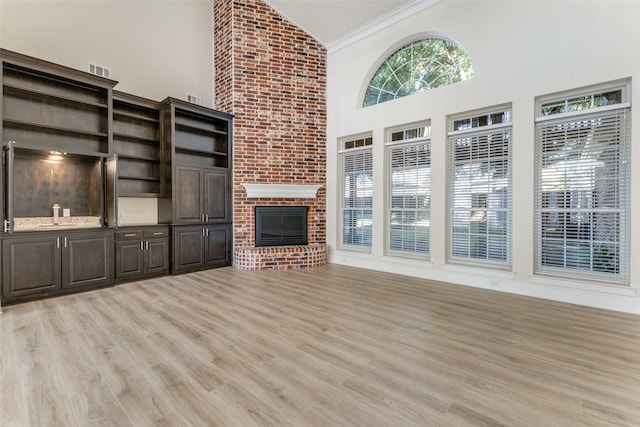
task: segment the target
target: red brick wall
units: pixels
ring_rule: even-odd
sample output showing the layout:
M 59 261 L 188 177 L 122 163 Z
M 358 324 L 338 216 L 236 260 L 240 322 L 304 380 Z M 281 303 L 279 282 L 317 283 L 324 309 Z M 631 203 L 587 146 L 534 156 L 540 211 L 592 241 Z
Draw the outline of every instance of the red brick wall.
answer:
M 325 209 L 326 139 L 326 49 L 317 41 L 281 16 L 261 0 L 216 0 L 214 7 L 215 73 L 216 108 L 235 115 L 233 136 L 234 246 L 239 247 L 254 247 L 254 206 L 259 205 L 309 205 L 309 244 L 324 244 L 326 239 Z M 247 199 L 241 183 L 322 184 L 316 199 Z
M 214 41 L 215 45 L 214 52 L 215 73 L 214 80 L 214 96 L 215 108 L 228 113 L 232 113 L 233 109 L 232 97 L 233 81 L 233 56 L 230 54 L 233 40 L 233 25 L 232 2 L 227 0 L 216 0 L 214 7 Z

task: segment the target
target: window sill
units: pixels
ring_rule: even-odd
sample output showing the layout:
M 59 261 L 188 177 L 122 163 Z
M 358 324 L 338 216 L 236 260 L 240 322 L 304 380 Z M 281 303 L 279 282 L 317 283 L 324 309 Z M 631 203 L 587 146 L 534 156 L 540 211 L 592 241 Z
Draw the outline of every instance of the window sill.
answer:
M 504 279 L 509 280 L 515 280 L 515 274 L 511 271 L 507 271 L 501 270 L 497 268 L 492 268 L 491 266 L 483 267 L 474 267 L 461 265 L 451 264 L 446 264 L 442 266 L 443 270 L 447 271 L 470 274 L 487 277 Z
M 629 285 L 611 284 L 601 284 L 589 282 L 576 281 L 576 280 L 537 275 L 529 276 L 528 281 L 531 283 L 548 286 L 561 287 L 572 289 L 617 295 L 634 297 L 638 295 L 638 289 L 627 286 Z

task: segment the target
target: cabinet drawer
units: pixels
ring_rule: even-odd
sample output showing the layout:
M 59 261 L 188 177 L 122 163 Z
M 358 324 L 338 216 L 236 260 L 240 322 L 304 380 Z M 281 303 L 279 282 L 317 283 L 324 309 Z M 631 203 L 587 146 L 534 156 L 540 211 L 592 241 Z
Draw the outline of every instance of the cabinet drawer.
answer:
M 148 229 L 144 231 L 144 237 L 147 238 L 153 238 L 164 237 L 169 236 L 169 231 L 167 227 L 162 227 L 164 228 L 156 228 Z
M 115 233 L 115 239 L 118 240 L 133 240 L 137 239 L 138 240 L 142 239 L 144 234 L 143 230 L 130 230 L 128 231 L 119 231 Z

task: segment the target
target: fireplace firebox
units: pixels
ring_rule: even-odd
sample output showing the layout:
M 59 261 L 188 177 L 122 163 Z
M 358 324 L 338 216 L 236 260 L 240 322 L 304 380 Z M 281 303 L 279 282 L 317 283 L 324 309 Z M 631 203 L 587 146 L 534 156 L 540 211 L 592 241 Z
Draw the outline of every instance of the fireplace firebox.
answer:
M 307 232 L 307 218 L 308 206 L 255 206 L 255 247 L 274 246 L 301 245 L 307 245 L 308 241 Z

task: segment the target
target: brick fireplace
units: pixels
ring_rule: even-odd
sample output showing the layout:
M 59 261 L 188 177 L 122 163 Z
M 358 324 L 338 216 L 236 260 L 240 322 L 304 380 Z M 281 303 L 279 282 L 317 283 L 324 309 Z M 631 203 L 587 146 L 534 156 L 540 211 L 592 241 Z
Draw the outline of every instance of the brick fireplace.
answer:
M 233 144 L 233 185 L 234 267 L 241 269 L 311 267 L 326 263 L 326 200 L 324 187 L 326 174 L 326 50 L 319 42 L 285 19 L 261 0 L 218 0 L 214 3 L 215 75 L 216 108 L 234 115 Z M 255 247 L 255 221 L 254 212 L 256 206 L 307 206 L 308 245 Z

